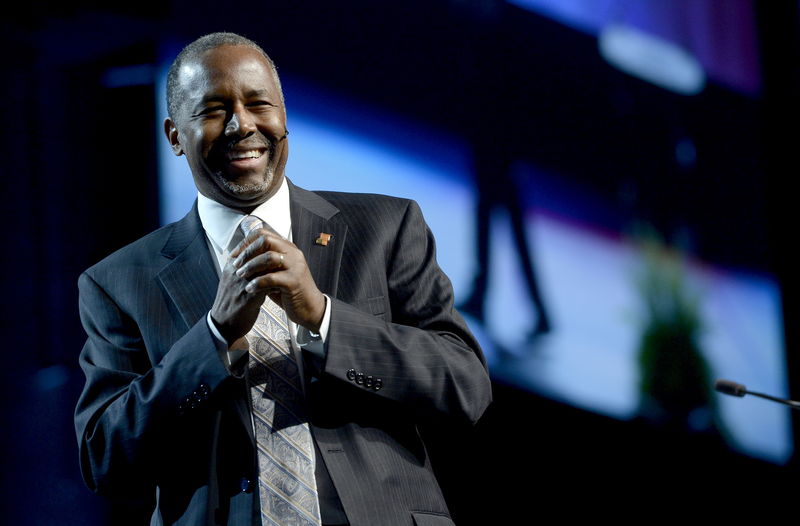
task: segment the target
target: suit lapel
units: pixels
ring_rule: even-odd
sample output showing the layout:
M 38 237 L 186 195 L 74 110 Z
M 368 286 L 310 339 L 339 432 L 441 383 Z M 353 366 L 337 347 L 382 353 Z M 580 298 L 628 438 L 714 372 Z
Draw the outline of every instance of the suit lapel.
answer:
M 215 298 L 219 280 L 199 217 L 196 202 L 189 214 L 175 224 L 171 235 L 162 249 L 162 255 L 171 260 L 157 276 L 161 285 L 173 301 L 188 330 L 209 312 Z M 243 396 L 230 399 L 231 407 L 250 437 L 251 443 L 256 445 L 248 408 L 247 395 L 243 391 Z
M 162 255 L 171 260 L 158 274 L 158 281 L 173 301 L 188 328 L 192 327 L 200 318 L 206 315 L 213 303 L 219 280 L 202 228 L 195 204 L 189 214 L 175 224 L 170 237 L 162 250 Z
M 340 221 L 337 208 L 318 195 L 295 186 L 290 182 L 290 192 L 293 242 L 304 254 L 311 273 L 319 289 L 332 297 L 336 296 L 340 264 L 347 233 L 347 225 Z M 331 234 L 327 245 L 315 243 L 321 234 Z

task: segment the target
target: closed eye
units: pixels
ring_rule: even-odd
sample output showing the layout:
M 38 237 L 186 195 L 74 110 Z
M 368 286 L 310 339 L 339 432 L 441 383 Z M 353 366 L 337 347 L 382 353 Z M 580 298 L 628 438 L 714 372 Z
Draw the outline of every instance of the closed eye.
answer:
M 227 111 L 225 106 L 219 105 L 211 106 L 202 109 L 199 113 L 198 113 L 191 116 L 195 118 L 200 117 L 209 116 L 225 112 Z
M 223 111 L 226 111 L 226 108 L 223 106 L 212 106 L 206 108 L 202 110 L 200 114 L 206 114 Z
M 261 100 L 263 101 L 256 101 L 248 103 L 247 106 L 252 107 L 272 107 L 275 105 L 270 102 Z

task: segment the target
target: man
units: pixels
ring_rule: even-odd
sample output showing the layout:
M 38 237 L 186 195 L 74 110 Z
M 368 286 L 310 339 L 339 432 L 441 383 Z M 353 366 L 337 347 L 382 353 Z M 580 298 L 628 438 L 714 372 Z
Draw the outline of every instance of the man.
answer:
M 286 115 L 278 76 L 270 59 L 256 44 L 237 35 L 219 32 L 197 40 L 182 51 L 169 72 L 166 133 L 175 154 L 186 156 L 199 192 L 197 204 L 184 219 L 160 229 L 113 254 L 84 273 L 79 280 L 81 316 L 88 338 L 80 359 L 87 381 L 75 413 L 82 471 L 88 486 L 98 493 L 151 496 L 156 502 L 151 524 L 334 524 L 373 525 L 452 524 L 416 425 L 442 416 L 475 423 L 491 400 L 490 385 L 482 352 L 453 306 L 451 285 L 436 263 L 433 241 L 415 202 L 382 196 L 307 191 L 293 185 L 283 174 L 288 154 Z M 291 341 L 280 346 L 282 323 L 287 323 Z M 301 398 L 300 405 L 281 395 Z

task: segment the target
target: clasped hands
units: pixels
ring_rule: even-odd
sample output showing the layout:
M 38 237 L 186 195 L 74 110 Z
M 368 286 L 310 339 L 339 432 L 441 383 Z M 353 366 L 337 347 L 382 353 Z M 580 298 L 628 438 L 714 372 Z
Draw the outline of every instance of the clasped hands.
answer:
M 267 295 L 286 312 L 287 318 L 313 332 L 318 332 L 325 312 L 326 300 L 314 281 L 302 252 L 293 244 L 266 226 L 252 231 L 234 248 L 222 271 L 216 297 L 211 310 L 211 317 L 220 333 L 230 346 L 245 336 L 257 319 L 260 307 Z

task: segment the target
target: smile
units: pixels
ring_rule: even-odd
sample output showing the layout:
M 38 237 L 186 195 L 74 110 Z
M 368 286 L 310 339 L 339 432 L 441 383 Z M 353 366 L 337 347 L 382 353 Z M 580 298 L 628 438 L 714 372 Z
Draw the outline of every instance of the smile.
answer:
M 226 159 L 229 161 L 233 161 L 247 159 L 258 159 L 265 153 L 261 150 L 247 150 L 245 151 L 230 151 L 225 154 Z

